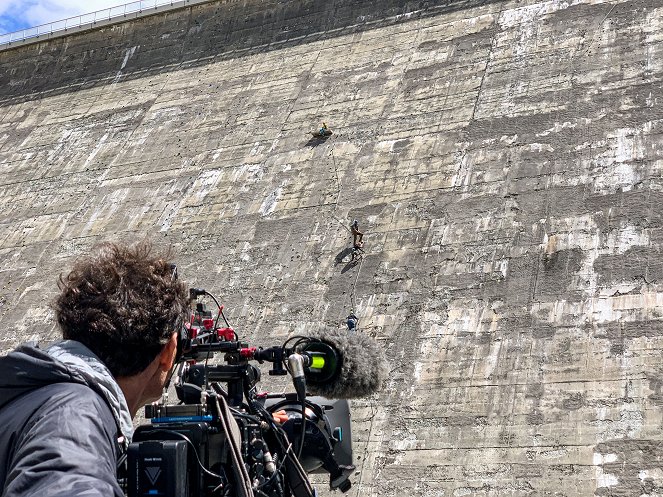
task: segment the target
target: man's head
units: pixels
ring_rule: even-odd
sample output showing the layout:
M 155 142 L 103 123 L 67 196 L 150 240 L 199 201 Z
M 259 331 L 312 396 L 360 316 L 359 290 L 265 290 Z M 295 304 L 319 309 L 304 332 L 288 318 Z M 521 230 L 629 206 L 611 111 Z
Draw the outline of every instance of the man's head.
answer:
M 165 255 L 153 254 L 149 243 L 143 243 L 130 247 L 108 243 L 96 246 L 92 255 L 76 261 L 70 273 L 65 277 L 60 277 L 59 285 L 61 292 L 54 305 L 58 322 L 63 332 L 63 338 L 81 342 L 97 355 L 116 378 L 133 376 L 145 370 L 157 357 L 183 324 L 188 309 L 188 296 L 186 285 L 176 279 L 173 268 Z

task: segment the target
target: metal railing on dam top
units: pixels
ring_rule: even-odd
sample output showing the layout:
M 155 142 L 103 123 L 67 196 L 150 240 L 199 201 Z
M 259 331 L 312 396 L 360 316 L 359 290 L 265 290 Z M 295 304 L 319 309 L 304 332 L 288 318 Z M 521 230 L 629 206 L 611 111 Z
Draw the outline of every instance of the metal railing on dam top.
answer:
M 109 21 L 120 20 L 129 16 L 135 17 L 141 14 L 148 14 L 162 6 L 180 7 L 189 3 L 199 3 L 191 0 L 138 0 L 133 2 L 100 10 L 90 13 L 80 15 L 4 34 L 0 34 L 0 50 L 14 43 L 25 42 L 38 37 L 64 34 L 70 30 L 77 30 L 87 28 L 91 28 L 100 23 L 108 23 Z

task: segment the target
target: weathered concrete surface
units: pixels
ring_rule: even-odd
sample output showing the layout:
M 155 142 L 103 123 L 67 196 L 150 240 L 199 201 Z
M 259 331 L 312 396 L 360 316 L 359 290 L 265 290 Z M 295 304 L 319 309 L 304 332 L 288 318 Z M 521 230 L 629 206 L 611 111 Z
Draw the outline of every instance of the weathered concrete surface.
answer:
M 381 340 L 391 359 L 392 376 L 382 397 L 354 403 L 358 474 L 351 496 L 661 495 L 663 486 L 661 435 L 663 396 L 662 146 L 663 8 L 658 1 L 361 2 L 326 2 L 220 2 L 0 53 L 0 338 L 4 351 L 25 339 L 50 340 L 57 335 L 48 306 L 58 272 L 98 240 L 151 237 L 178 250 L 182 276 L 222 295 L 232 324 L 253 342 L 269 345 L 294 331 L 340 325 L 354 303 L 363 331 Z M 360 266 L 347 266 L 348 223 L 356 217 L 366 231 L 366 254 Z M 306 133 L 324 119 L 336 133 L 325 143 L 310 142 Z

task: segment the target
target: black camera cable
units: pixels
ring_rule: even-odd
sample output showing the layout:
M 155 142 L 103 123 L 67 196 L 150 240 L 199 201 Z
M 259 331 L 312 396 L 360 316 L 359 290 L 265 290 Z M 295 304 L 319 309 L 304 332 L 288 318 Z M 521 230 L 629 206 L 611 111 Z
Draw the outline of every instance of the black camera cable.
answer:
M 222 317 L 225 323 L 228 328 L 232 329 L 230 325 L 223 312 L 223 307 L 218 301 L 214 295 L 204 290 L 204 294 L 208 296 L 213 300 L 217 307 L 218 313 L 214 325 L 214 330 L 217 330 L 219 317 Z M 234 340 L 239 340 L 237 333 L 236 333 L 233 328 Z
M 243 459 L 238 439 L 240 435 L 235 421 L 233 420 L 234 425 L 229 424 L 229 418 L 232 419 L 232 414 L 225 399 L 217 395 L 213 395 L 209 397 L 213 402 L 216 409 L 219 422 L 228 443 L 228 447 L 238 491 L 238 497 L 243 497 L 252 495 L 252 488 L 251 479 L 243 462 Z
M 293 446 L 282 427 L 277 425 L 271 413 L 263 406 L 254 401 L 254 406 L 259 413 L 261 413 L 265 420 L 272 428 L 277 440 L 284 451 L 279 466 L 279 473 L 285 463 L 289 461 L 290 465 L 286 468 L 290 479 L 296 479 L 291 481 L 290 485 L 297 485 L 304 494 L 296 491 L 295 495 L 305 495 L 312 497 L 317 495 L 311 486 L 305 471 L 302 467 L 298 457 L 293 452 Z
M 180 438 L 187 442 L 188 445 L 193 449 L 193 453 L 198 464 L 201 470 L 207 475 L 222 481 L 225 479 L 222 476 L 212 472 L 207 469 L 202 463 L 199 457 L 196 446 L 193 443 L 187 436 L 182 433 L 172 430 L 163 429 L 159 429 L 152 432 L 153 433 L 163 433 L 179 437 Z

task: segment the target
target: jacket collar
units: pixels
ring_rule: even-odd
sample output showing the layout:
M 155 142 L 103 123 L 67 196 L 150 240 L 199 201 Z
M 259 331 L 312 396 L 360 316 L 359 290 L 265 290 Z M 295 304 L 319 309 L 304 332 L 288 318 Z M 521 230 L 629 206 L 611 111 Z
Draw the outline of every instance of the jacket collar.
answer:
M 93 352 L 81 343 L 73 340 L 66 340 L 55 343 L 45 350 L 48 354 L 68 367 L 74 375 L 79 374 L 84 381 L 105 398 L 114 416 L 124 438 L 124 444 L 128 444 L 132 438 L 134 429 L 132 420 L 124 394 L 109 370 Z

